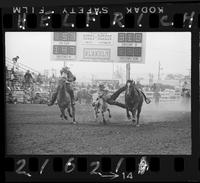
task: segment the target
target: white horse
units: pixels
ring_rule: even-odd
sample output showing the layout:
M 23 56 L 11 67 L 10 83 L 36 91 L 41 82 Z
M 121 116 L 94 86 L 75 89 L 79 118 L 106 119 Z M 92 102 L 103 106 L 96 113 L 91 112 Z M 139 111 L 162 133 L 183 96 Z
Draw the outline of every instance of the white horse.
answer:
M 107 103 L 106 102 L 102 97 L 97 97 L 99 96 L 94 94 L 93 96 L 93 100 L 92 107 L 93 105 L 96 120 L 97 122 L 99 112 L 101 114 L 103 119 L 103 123 L 106 124 L 106 121 L 104 113 L 107 112 L 108 112 L 109 116 L 110 119 L 111 117 L 111 115 L 110 110 Z

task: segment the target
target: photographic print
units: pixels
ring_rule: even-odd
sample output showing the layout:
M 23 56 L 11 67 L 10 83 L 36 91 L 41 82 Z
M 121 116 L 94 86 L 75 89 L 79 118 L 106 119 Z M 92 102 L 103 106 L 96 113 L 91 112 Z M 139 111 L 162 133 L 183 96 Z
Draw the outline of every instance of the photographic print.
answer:
M 136 155 L 143 154 L 172 155 L 191 155 L 191 33 L 187 32 L 5 32 L 5 59 L 6 131 L 6 153 L 10 155 L 31 154 L 51 155 L 58 154 L 94 154 L 98 155 L 111 154 L 132 154 Z

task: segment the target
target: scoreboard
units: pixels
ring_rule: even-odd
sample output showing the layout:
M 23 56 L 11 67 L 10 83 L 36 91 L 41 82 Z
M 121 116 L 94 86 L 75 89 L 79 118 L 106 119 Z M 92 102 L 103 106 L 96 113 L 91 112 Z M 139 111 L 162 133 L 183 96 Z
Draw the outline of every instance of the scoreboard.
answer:
M 133 32 L 54 32 L 52 35 L 52 47 L 51 56 L 52 60 L 71 61 L 96 62 L 106 62 L 139 63 L 145 63 L 145 46 L 146 40 L 145 33 Z
M 54 45 L 53 48 L 53 54 L 56 55 L 76 55 L 76 46 L 64 45 Z
M 52 40 L 51 59 L 54 60 L 75 60 L 76 58 L 76 32 L 54 32 L 52 36 Z
M 119 58 L 120 62 L 139 63 L 144 63 L 145 61 L 145 57 L 144 59 L 145 53 L 145 33 L 138 33 L 128 32 L 126 33 L 118 33 L 118 42 L 117 51 L 117 55 Z

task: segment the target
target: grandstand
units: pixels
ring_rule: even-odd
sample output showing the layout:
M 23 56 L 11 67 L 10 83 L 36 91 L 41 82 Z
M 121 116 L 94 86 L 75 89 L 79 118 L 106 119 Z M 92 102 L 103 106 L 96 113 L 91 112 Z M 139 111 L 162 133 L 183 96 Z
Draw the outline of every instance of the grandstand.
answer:
M 31 70 L 29 71 L 35 73 L 39 74 L 40 72 L 26 65 L 19 62 L 17 64 L 19 71 L 25 73 L 27 70 Z M 6 57 L 6 65 L 8 69 L 11 69 L 13 67 L 13 63 L 12 59 L 11 59 L 8 57 Z
M 32 103 L 36 93 L 38 97 L 38 93 L 39 94 L 44 97 L 44 95 L 47 102 L 49 93 L 48 89 L 49 87 L 48 84 L 48 80 L 45 84 L 44 82 L 44 87 L 40 84 L 34 81 L 34 83 L 32 83 L 30 88 L 24 88 L 23 84 L 24 78 L 24 76 L 27 70 L 29 70 L 32 74 L 36 75 L 40 74 L 40 72 L 26 65 L 19 62 L 18 62 L 15 70 L 12 70 L 14 65 L 12 59 L 6 57 L 6 66 L 7 70 L 6 71 L 6 89 L 7 87 L 6 94 L 6 101 L 8 102 L 15 103 L 13 102 L 22 103 Z M 45 89 L 42 88 L 46 87 L 45 88 Z M 11 76 L 14 75 L 13 77 Z

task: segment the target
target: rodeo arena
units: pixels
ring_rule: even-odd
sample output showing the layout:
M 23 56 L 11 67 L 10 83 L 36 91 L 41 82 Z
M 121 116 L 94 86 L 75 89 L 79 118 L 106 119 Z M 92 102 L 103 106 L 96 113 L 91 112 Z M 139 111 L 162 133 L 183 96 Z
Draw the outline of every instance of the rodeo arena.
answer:
M 10 56 L 7 54 L 5 60 L 5 76 L 6 115 L 6 125 L 7 147 L 6 149 L 8 154 L 168 154 L 191 154 L 191 73 L 189 68 L 187 74 L 179 74 L 173 73 L 163 74 L 165 69 L 161 60 L 156 61 L 155 68 L 156 72 L 147 71 L 143 74 L 134 75 L 134 66 L 139 65 L 142 67 L 148 62 L 145 54 L 147 50 L 146 41 L 147 33 L 98 33 L 86 32 L 82 33 L 68 32 L 51 32 L 51 38 L 49 42 L 51 46 L 49 62 L 60 63 L 59 67 L 48 69 L 44 68 L 39 70 L 31 65 L 20 52 L 15 55 Z M 100 68 L 90 69 L 89 63 L 111 64 L 110 76 L 96 73 Z M 76 66 L 79 62 L 88 64 L 88 77 L 78 76 Z M 7 46 L 8 51 L 11 48 Z

